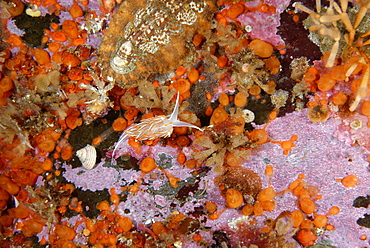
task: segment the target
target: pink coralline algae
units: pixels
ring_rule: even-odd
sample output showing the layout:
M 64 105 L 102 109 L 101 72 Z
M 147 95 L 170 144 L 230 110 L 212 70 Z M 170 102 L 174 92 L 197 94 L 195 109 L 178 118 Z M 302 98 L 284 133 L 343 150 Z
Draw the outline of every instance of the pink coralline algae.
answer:
M 270 43 L 276 47 L 280 47 L 284 46 L 284 42 L 281 38 L 277 33 L 277 27 L 280 26 L 280 15 L 286 8 L 289 4 L 291 0 L 277 1 L 272 0 L 270 1 L 264 1 L 265 4 L 271 5 L 276 8 L 276 13 L 266 13 L 258 11 L 253 11 L 239 15 L 236 19 L 244 26 L 250 37 L 260 39 Z M 249 4 L 253 4 L 252 8 L 255 3 L 254 1 Z M 248 3 L 245 4 L 248 6 Z

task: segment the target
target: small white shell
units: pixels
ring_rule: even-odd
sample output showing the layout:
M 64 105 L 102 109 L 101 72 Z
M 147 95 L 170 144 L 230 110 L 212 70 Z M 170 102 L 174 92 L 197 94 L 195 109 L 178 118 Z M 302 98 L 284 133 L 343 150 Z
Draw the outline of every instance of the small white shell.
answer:
M 246 123 L 250 123 L 250 122 L 254 121 L 255 117 L 255 115 L 251 110 L 245 109 L 243 111 L 243 116 L 245 120 Z
M 95 147 L 90 145 L 88 145 L 81 149 L 76 152 L 76 156 L 78 157 L 82 164 L 84 168 L 88 169 L 92 169 L 95 165 L 97 157 L 97 153 Z

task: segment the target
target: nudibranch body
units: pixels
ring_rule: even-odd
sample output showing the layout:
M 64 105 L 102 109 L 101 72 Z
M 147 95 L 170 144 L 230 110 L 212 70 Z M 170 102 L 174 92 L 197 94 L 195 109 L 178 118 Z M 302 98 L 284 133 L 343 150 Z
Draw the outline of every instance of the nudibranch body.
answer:
M 202 131 L 203 130 L 196 126 L 189 123 L 178 120 L 179 98 L 179 94 L 178 92 L 176 103 L 173 111 L 170 116 L 162 115 L 156 116 L 146 119 L 142 120 L 140 123 L 132 125 L 124 131 L 116 144 L 112 154 L 113 159 L 114 155 L 117 148 L 127 137 L 133 137 L 137 140 L 153 140 L 159 138 L 165 138 L 169 137 L 172 133 L 174 127 L 188 127 L 195 128 Z

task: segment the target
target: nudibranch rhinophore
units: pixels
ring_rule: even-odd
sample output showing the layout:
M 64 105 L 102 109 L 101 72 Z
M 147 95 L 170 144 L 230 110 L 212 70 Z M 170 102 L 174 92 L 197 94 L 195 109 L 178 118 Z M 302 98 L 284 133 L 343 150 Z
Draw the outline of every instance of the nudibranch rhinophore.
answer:
M 204 34 L 210 27 L 216 7 L 215 0 L 126 0 L 117 9 L 102 40 L 98 53 L 98 61 L 104 79 L 114 79 L 120 87 L 135 87 L 137 80 L 144 79 L 149 75 L 154 73 L 168 73 L 184 63 L 193 53 L 191 47 L 191 43 L 192 39 L 195 34 Z

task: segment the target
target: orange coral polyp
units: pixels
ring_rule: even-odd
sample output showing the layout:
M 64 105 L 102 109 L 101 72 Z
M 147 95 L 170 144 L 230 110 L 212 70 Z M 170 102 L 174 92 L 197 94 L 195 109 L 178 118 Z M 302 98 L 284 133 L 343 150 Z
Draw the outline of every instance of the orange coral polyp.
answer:
M 79 32 L 77 23 L 71 20 L 65 20 L 62 25 L 62 30 L 66 35 L 67 36 L 72 39 L 77 39 L 79 35 Z
M 196 83 L 194 82 L 198 81 L 199 77 L 199 71 L 197 69 L 193 68 L 192 68 L 188 71 L 187 76 L 188 80 L 192 83 Z
M 366 101 L 362 104 L 361 110 L 361 113 L 366 116 L 370 117 L 370 100 L 368 100 Z
M 218 105 L 220 106 L 215 109 L 214 110 L 210 120 L 210 124 L 213 125 L 224 121 L 229 117 L 227 113 L 222 105 Z
M 239 208 L 243 203 L 244 202 L 242 194 L 237 190 L 233 189 L 228 189 L 226 192 L 226 206 L 230 208 Z
M 249 45 L 250 48 L 255 54 L 256 55 L 262 58 L 266 58 L 270 57 L 273 53 L 273 46 L 266 42 L 261 40 L 256 39 L 252 41 L 251 41 Z
M 337 93 L 333 96 L 332 101 L 335 105 L 341 106 L 345 104 L 347 102 L 348 98 L 349 97 L 345 94 L 341 92 Z
M 128 217 L 122 217 L 118 219 L 118 224 L 122 229 L 125 232 L 127 232 L 131 230 L 133 226 L 133 224 L 132 220 Z
M 247 102 L 247 97 L 245 93 L 243 92 L 239 92 L 235 95 L 234 100 L 234 102 L 235 106 L 239 107 L 243 107 Z
M 38 147 L 42 150 L 46 152 L 52 152 L 55 148 L 55 142 L 52 140 L 45 140 L 39 144 Z
M 234 19 L 244 12 L 245 8 L 246 7 L 242 4 L 240 3 L 236 3 L 232 5 L 231 6 L 229 9 L 228 8 L 226 14 L 230 19 Z
M 314 244 L 317 238 L 315 234 L 310 230 L 300 230 L 297 235 L 297 240 L 305 247 L 309 246 Z
M 233 153 L 229 153 L 226 157 L 225 160 L 227 165 L 232 166 L 238 166 L 240 163 L 239 159 L 237 159 L 237 158 Z
M 61 31 L 56 31 L 52 33 L 51 36 L 54 41 L 63 42 L 67 40 L 67 37 L 65 33 Z
M 322 91 L 327 91 L 333 88 L 336 84 L 336 80 L 332 79 L 330 75 L 331 74 L 322 74 L 320 78 L 317 82 L 316 81 L 318 89 Z
M 276 194 L 275 195 L 275 191 L 273 187 L 269 187 L 261 191 L 258 195 L 257 200 L 262 202 L 263 201 L 269 201 L 273 200 Z
M 229 96 L 227 94 L 223 93 L 222 92 L 219 96 L 218 100 L 221 105 L 223 106 L 227 106 L 229 103 Z
M 7 76 L 3 78 L 0 81 L 0 91 L 5 92 L 12 90 L 14 88 L 14 84 L 11 78 Z
M 127 126 L 127 122 L 124 118 L 120 117 L 116 119 L 115 120 L 112 125 L 113 130 L 116 131 L 121 131 L 125 130 Z
M 191 86 L 191 82 L 190 84 L 189 80 L 184 79 L 180 78 L 182 79 L 175 80 L 177 81 L 172 84 L 172 87 L 170 85 L 170 89 L 173 87 L 174 88 L 181 94 L 179 95 L 182 95 L 189 91 Z
M 255 129 L 250 132 L 248 136 L 249 136 L 252 141 L 257 145 L 261 145 L 267 143 L 269 141 L 267 132 L 263 129 Z
M 144 173 L 148 173 L 155 169 L 157 167 L 156 164 L 155 160 L 153 158 L 147 157 L 145 158 L 144 158 L 142 162 L 140 164 L 140 170 Z
M 81 8 L 78 4 L 74 3 L 73 4 L 70 9 L 69 11 L 71 15 L 74 19 L 80 17 L 84 16 L 83 15 L 83 12 Z
M 55 231 L 56 235 L 62 239 L 71 240 L 73 240 L 76 235 L 76 233 L 74 229 L 70 227 L 58 224 L 58 225 L 55 226 Z

